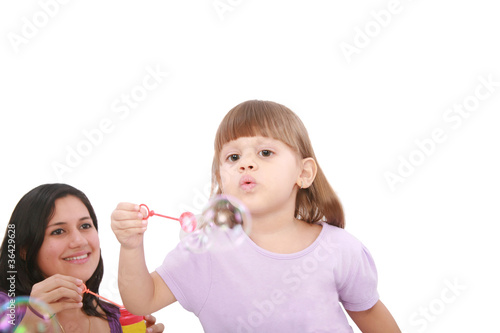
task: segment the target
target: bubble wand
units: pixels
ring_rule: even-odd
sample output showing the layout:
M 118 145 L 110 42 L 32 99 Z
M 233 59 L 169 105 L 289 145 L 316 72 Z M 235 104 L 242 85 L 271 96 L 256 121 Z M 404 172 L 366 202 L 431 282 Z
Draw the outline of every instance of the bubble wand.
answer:
M 97 294 L 90 290 L 89 290 L 85 284 L 83 284 L 83 293 L 86 293 L 91 294 L 104 300 L 109 303 L 113 304 L 114 305 L 123 310 L 124 306 L 114 302 L 102 296 Z
M 180 222 L 181 227 L 184 231 L 189 233 L 194 231 L 196 228 L 196 219 L 193 213 L 189 212 L 183 212 L 179 218 L 172 217 L 160 214 L 154 212 L 154 210 L 150 210 L 146 204 L 141 204 L 140 207 L 144 207 L 146 209 L 147 213 L 143 220 L 145 220 L 153 216 L 157 216 L 169 219 L 175 220 Z

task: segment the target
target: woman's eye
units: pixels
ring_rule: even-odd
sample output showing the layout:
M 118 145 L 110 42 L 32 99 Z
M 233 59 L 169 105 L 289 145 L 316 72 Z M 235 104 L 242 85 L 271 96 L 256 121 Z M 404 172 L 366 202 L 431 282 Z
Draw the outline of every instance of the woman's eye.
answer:
M 227 158 L 229 161 L 234 162 L 238 160 L 240 156 L 237 154 L 231 154 L 233 155 L 229 155 Z
M 54 230 L 49 234 L 54 235 L 59 235 L 63 233 L 64 231 L 65 230 L 58 228 L 60 229 L 56 229 Z
M 81 228 L 84 229 L 88 229 L 92 228 L 92 224 L 88 223 L 83 223 L 85 224 L 82 224 Z
M 264 157 L 268 157 L 272 155 L 273 153 L 272 151 L 268 150 L 262 150 L 259 154 Z

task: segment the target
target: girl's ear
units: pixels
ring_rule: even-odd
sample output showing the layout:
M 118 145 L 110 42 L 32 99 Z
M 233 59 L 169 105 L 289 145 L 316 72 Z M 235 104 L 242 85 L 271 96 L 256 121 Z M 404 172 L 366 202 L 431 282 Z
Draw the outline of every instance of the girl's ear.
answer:
M 316 176 L 317 172 L 317 165 L 314 159 L 310 157 L 302 159 L 301 164 L 302 162 L 302 171 L 297 182 L 297 185 L 302 189 L 310 187 L 314 180 Z

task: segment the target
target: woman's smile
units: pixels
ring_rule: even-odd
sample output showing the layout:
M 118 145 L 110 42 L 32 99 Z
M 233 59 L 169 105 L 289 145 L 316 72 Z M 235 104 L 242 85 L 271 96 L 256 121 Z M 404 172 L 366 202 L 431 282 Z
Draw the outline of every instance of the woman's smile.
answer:
M 87 262 L 91 253 L 92 252 L 84 252 L 83 254 L 79 254 L 77 253 L 71 256 L 63 258 L 63 260 L 73 263 L 77 264 L 81 264 Z

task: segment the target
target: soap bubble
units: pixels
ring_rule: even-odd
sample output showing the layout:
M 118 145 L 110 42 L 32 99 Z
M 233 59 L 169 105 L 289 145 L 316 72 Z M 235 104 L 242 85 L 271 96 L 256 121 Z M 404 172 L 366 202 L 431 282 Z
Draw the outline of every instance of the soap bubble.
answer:
M 25 296 L 19 296 L 4 303 L 0 308 L 0 332 L 11 333 L 9 332 L 24 333 L 60 333 L 61 331 L 56 319 L 53 315 L 54 311 L 44 302 Z M 23 318 L 21 322 L 21 314 L 32 311 L 27 307 L 30 306 L 36 310 L 40 316 L 35 315 L 31 313 Z M 14 324 L 18 324 L 17 328 Z
M 244 205 L 236 198 L 225 195 L 220 195 L 211 199 L 201 215 L 197 217 L 197 227 L 194 231 L 182 238 L 182 242 L 189 251 L 197 253 L 201 253 L 210 249 L 217 250 L 225 250 L 233 248 L 241 244 L 251 229 L 251 217 Z
M 196 218 L 194 214 L 190 212 L 185 212 L 183 213 L 182 213 L 179 219 L 179 220 L 182 230 L 189 233 L 194 231 L 195 230 L 197 225 L 196 220 Z
M 250 215 L 243 203 L 234 197 L 225 195 L 221 195 L 213 198 L 208 204 L 202 214 L 202 222 L 204 223 L 204 227 L 217 228 L 221 229 L 223 231 L 231 231 L 230 233 L 234 242 L 241 243 L 245 237 L 245 234 L 249 234 L 251 229 L 251 220 Z
M 211 249 L 212 242 L 208 234 L 207 235 L 207 230 L 203 229 L 196 229 L 188 234 L 183 230 L 180 231 L 180 236 L 181 242 L 184 247 L 191 252 L 196 253 L 201 253 L 206 252 L 210 247 Z M 197 215 L 197 221 L 200 221 L 201 216 Z

